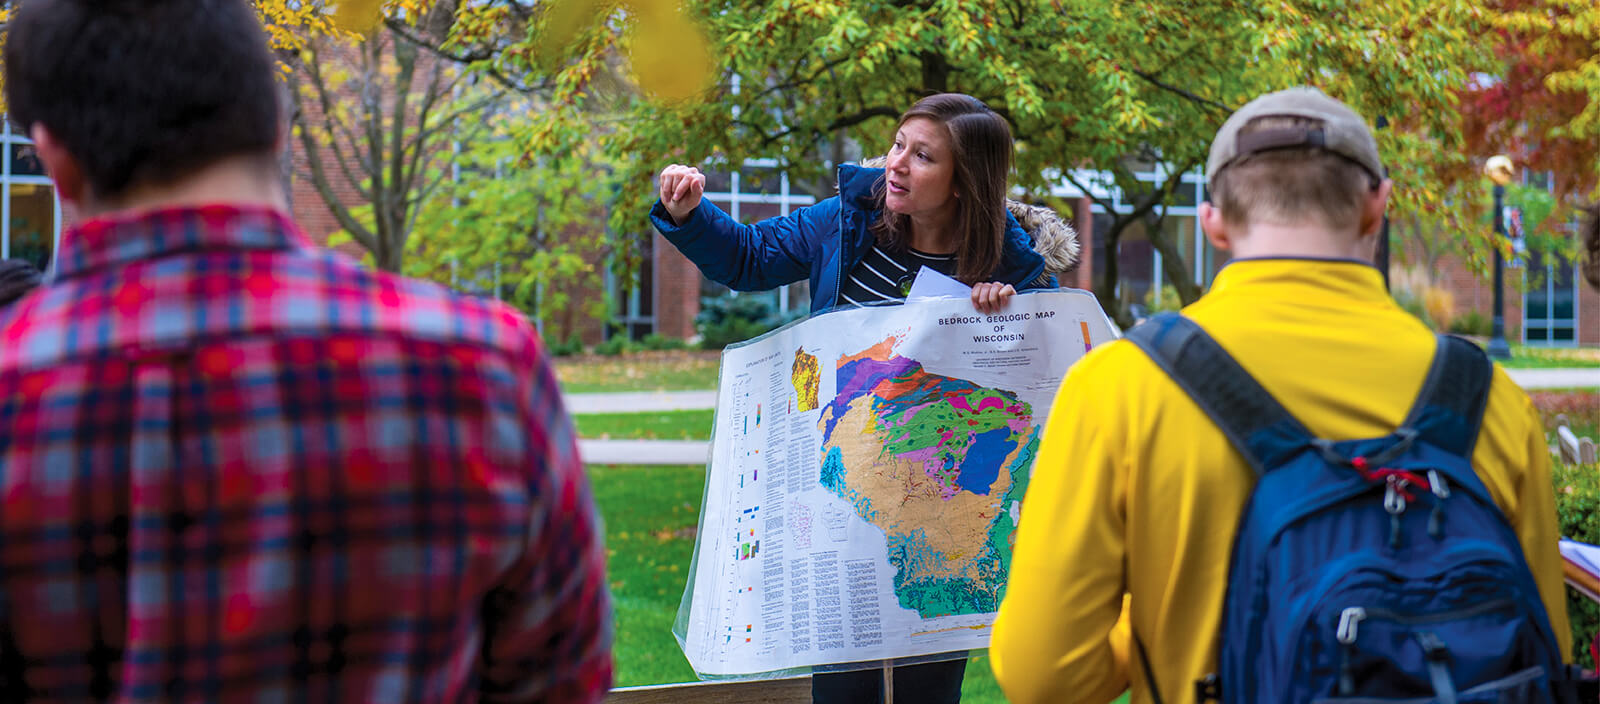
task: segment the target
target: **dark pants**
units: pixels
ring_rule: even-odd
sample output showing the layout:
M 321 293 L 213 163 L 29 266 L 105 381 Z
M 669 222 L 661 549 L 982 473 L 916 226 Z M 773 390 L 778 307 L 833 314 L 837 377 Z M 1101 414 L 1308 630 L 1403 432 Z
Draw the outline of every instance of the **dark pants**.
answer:
M 954 660 L 894 667 L 894 701 L 901 704 L 956 704 L 960 701 L 961 686 L 967 661 L 963 658 Z M 881 668 L 849 671 L 818 673 L 813 676 L 813 704 L 880 704 L 883 699 L 883 673 Z

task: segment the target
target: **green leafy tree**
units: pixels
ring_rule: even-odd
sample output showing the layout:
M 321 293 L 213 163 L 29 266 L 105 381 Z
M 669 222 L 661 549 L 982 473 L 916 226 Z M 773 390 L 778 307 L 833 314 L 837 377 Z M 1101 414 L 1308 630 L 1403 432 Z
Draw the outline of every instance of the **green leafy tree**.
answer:
M 592 145 L 558 159 L 528 157 L 509 135 L 520 123 L 528 105 L 514 102 L 495 112 L 474 115 L 489 131 L 454 155 L 455 175 L 419 208 L 416 230 L 423 235 L 411 239 L 404 272 L 461 288 L 497 295 L 515 304 L 544 326 L 547 339 L 566 339 L 585 317 L 602 317 L 608 312 L 603 265 L 613 253 L 607 230 L 606 205 L 614 196 L 613 165 Z
M 537 47 L 544 40 L 572 37 L 558 64 L 530 51 L 526 69 L 551 78 L 552 108 L 534 117 L 519 136 L 532 153 L 561 154 L 593 139 L 616 158 L 623 187 L 613 214 L 617 232 L 644 232 L 653 174 L 671 161 L 737 164 L 750 157 L 769 157 L 819 197 L 832 193 L 832 167 L 851 140 L 867 155 L 884 151 L 896 116 L 922 94 L 953 90 L 976 95 L 1011 120 L 1018 142 L 1015 182 L 1040 197 L 1051 184 L 1081 168 L 1103 173 L 1133 211 L 1115 216 L 1104 241 L 1110 252 L 1134 223 L 1158 218 L 1177 186 L 1177 175 L 1202 163 L 1211 137 L 1227 114 L 1257 94 L 1295 84 L 1315 84 L 1369 116 L 1388 115 L 1396 127 L 1379 136 L 1387 156 L 1429 159 L 1431 152 L 1406 148 L 1398 135 L 1417 134 L 1451 150 L 1460 142 L 1453 89 L 1487 62 L 1478 40 L 1485 18 L 1481 6 L 1462 0 L 1399 0 L 1383 3 L 1194 3 L 1190 0 L 921 1 L 854 0 L 689 0 L 686 10 L 699 22 L 716 62 L 715 83 L 697 98 L 673 102 L 615 95 L 600 77 L 616 73 L 621 53 L 634 47 L 639 11 L 625 6 L 575 30 L 552 31 L 549 13 L 528 11 L 525 36 L 454 36 L 461 47 L 509 41 L 511 47 Z M 1199 294 L 1185 252 L 1156 228 L 1147 229 L 1182 300 Z M 1397 206 L 1403 210 L 1438 197 L 1436 180 L 1406 183 Z M 598 100 L 620 117 L 598 135 L 576 117 Z M 1146 184 L 1135 179 L 1136 165 L 1158 160 L 1174 167 L 1172 177 Z M 1111 270 L 1095 293 L 1120 321 L 1129 315 L 1112 295 L 1117 273 Z
M 369 253 L 377 268 L 399 272 L 420 211 L 450 174 L 451 144 L 469 143 L 483 134 L 481 120 L 464 118 L 494 105 L 503 93 L 487 86 L 465 90 L 471 77 L 460 65 L 432 54 L 418 38 L 446 38 L 454 21 L 454 2 L 432 4 L 411 26 L 409 35 L 387 25 L 351 40 L 333 36 L 314 37 L 296 51 L 284 52 L 296 143 L 306 154 L 304 175 L 343 229 L 336 241 L 353 241 Z

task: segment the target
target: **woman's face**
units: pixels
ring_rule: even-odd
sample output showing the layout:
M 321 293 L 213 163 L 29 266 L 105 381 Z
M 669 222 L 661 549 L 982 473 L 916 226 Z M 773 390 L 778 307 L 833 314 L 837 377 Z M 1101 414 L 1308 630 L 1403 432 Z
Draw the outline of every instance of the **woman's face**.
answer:
M 953 189 L 954 163 L 948 131 L 942 124 L 928 118 L 914 117 L 904 123 L 897 132 L 887 158 L 885 207 L 892 212 L 917 218 L 947 214 L 953 209 L 957 195 Z

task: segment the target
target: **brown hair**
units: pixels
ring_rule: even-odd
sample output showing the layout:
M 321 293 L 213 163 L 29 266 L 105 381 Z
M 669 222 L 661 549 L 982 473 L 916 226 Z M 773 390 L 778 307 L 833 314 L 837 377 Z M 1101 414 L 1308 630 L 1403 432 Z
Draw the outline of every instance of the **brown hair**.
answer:
M 986 281 L 999 265 L 1007 226 L 1005 198 L 1013 151 L 1013 139 L 1007 122 L 978 99 L 960 93 L 942 93 L 923 98 L 900 116 L 897 129 L 913 118 L 927 118 L 943 125 L 949 133 L 954 169 L 952 187 L 962 196 L 956 200 L 954 217 L 959 231 L 966 233 L 956 251 L 958 279 L 969 284 Z M 874 188 L 873 199 L 882 213 L 871 229 L 879 244 L 894 251 L 904 251 L 909 245 L 911 237 L 909 216 L 895 214 L 884 209 L 886 177 L 880 177 Z
M 1221 169 L 1212 179 L 1210 197 L 1228 224 L 1242 226 L 1255 222 L 1291 224 L 1314 219 L 1331 228 L 1344 229 L 1358 226 L 1364 199 L 1378 184 L 1365 168 L 1351 160 L 1329 151 L 1314 147 L 1282 149 L 1251 154 Z M 1263 117 L 1249 122 L 1238 131 L 1240 135 L 1271 129 L 1320 126 L 1320 121 L 1298 117 Z

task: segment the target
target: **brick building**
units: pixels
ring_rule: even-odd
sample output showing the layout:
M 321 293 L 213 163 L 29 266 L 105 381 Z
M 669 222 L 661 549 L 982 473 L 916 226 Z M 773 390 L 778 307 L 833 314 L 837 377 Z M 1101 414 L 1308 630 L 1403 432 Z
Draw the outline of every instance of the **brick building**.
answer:
M 608 275 L 604 280 L 616 308 L 610 321 L 592 320 L 567 324 L 591 344 L 617 332 L 637 338 L 650 333 L 676 338 L 693 337 L 702 295 L 727 295 L 726 289 L 711 283 L 658 234 L 653 233 L 637 283 L 628 286 Z M 1506 269 L 1505 316 L 1508 340 L 1554 346 L 1600 345 L 1600 293 L 1585 284 L 1572 262 L 1530 256 Z M 26 138 L 5 124 L 0 132 L 0 257 L 22 257 L 48 270 L 65 215 Z M 793 191 L 787 175 L 775 170 L 771 161 L 750 161 L 740 173 L 708 173 L 707 198 L 745 223 L 786 213 L 814 202 L 814 196 Z M 1199 231 L 1195 207 L 1204 197 L 1202 177 L 1188 173 L 1161 226 L 1180 243 L 1197 282 L 1207 286 L 1226 261 L 1226 256 L 1213 250 Z M 1109 215 L 1084 194 L 1064 185 L 1053 193 L 1072 205 L 1072 219 L 1085 245 L 1083 262 L 1061 282 L 1065 285 L 1089 289 L 1109 262 L 1104 240 Z M 1119 275 L 1118 296 L 1128 303 L 1143 304 L 1162 284 L 1163 261 L 1137 223 L 1124 234 L 1116 253 Z M 1443 257 L 1432 277 L 1434 284 L 1452 293 L 1458 316 L 1473 311 L 1488 317 L 1493 297 L 1490 279 L 1472 274 L 1457 259 Z M 290 198 L 295 218 L 317 242 L 324 242 L 340 228 L 319 195 L 303 178 L 290 178 Z M 809 303 L 807 285 L 804 281 L 775 291 L 755 294 L 769 297 L 780 311 L 805 310 Z M 339 197 L 357 199 L 353 185 L 334 184 Z M 303 173 L 305 155 L 298 150 L 290 150 L 297 172 Z M 1114 194 L 1098 193 L 1120 210 L 1124 206 Z M 359 258 L 361 250 L 346 245 L 345 252 Z M 1151 172 L 1140 177 L 1154 182 L 1159 176 Z
M 1600 292 L 1584 284 L 1572 262 L 1534 255 L 1506 269 L 1504 298 L 1507 338 L 1514 342 L 1551 346 L 1600 345 Z M 630 318 L 630 329 L 646 329 L 677 338 L 693 334 L 693 318 L 699 307 L 698 293 L 717 295 L 727 290 L 709 283 L 659 235 L 653 235 L 652 271 L 643 278 L 656 303 L 636 308 L 646 313 Z M 771 173 L 771 162 L 751 162 L 743 175 L 708 174 L 707 197 L 744 223 L 782 214 L 812 202 L 812 197 L 791 195 L 786 176 Z M 1105 236 L 1111 217 L 1096 201 L 1108 199 L 1120 213 L 1132 210 L 1115 192 L 1084 193 L 1064 184 L 1051 193 L 1070 204 L 1072 221 L 1085 247 L 1081 264 L 1061 280 L 1063 286 L 1090 289 L 1109 264 Z M 1176 239 L 1196 282 L 1207 287 L 1229 259 L 1206 242 L 1198 223 L 1198 204 L 1205 199 L 1203 176 L 1199 172 L 1186 174 L 1161 225 L 1167 236 Z M 1135 223 L 1123 233 L 1117 252 L 1119 299 L 1142 308 L 1164 284 L 1162 255 L 1152 245 L 1142 223 Z M 1452 295 L 1457 317 L 1474 311 L 1488 318 L 1492 313 L 1492 279 L 1471 273 L 1458 258 L 1443 256 L 1431 282 Z M 758 294 L 772 297 L 781 309 L 805 308 L 809 298 L 804 281 L 781 291 Z M 1166 178 L 1153 170 L 1137 177 L 1150 183 Z M 1078 178 L 1079 183 L 1097 183 L 1099 178 Z

